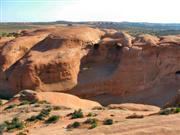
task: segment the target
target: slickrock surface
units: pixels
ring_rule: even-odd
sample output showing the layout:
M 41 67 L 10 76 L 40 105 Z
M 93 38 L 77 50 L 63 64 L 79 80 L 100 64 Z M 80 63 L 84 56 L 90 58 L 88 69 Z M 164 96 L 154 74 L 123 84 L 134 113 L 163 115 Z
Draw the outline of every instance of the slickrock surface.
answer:
M 123 104 L 112 104 L 108 105 L 108 108 L 113 109 L 121 109 L 135 111 L 153 111 L 157 112 L 160 111 L 160 108 L 155 106 L 147 105 L 139 104 L 129 103 L 125 103 Z
M 31 89 L 36 91 L 57 92 L 64 92 L 79 96 L 80 97 L 95 100 L 104 105 L 115 103 L 130 102 L 151 104 L 154 105 L 163 106 L 177 94 L 178 89 L 180 89 L 180 36 L 171 36 L 157 37 L 149 35 L 142 35 L 138 37 L 133 37 L 125 33 L 119 31 L 98 29 L 87 27 L 62 27 L 58 28 L 41 29 L 32 31 L 24 31 L 22 36 L 5 43 L 1 49 L 0 54 L 0 97 L 11 97 L 20 91 L 26 89 Z
M 160 108 L 153 106 L 137 104 L 118 104 L 114 105 L 111 105 L 111 107 L 105 107 L 102 109 L 82 109 L 84 116 L 83 118 L 71 119 L 70 114 L 75 111 L 72 109 L 62 108 L 59 110 L 51 110 L 49 117 L 53 115 L 59 115 L 60 117 L 59 121 L 52 123 L 47 124 L 43 120 L 31 122 L 27 122 L 26 126 L 21 130 L 17 130 L 6 132 L 2 135 L 15 135 L 21 132 L 25 133 L 28 135 L 50 135 L 48 134 L 57 135 L 88 135 L 179 135 L 180 131 L 179 124 L 180 126 L 180 114 L 161 115 L 157 114 Z M 28 105 L 27 104 L 21 105 L 17 105 L 16 107 L 7 109 L 0 112 L 0 124 L 7 120 L 12 120 L 12 118 L 17 117 L 21 120 L 25 122 L 27 118 L 38 115 L 41 110 L 48 107 L 53 106 L 52 104 L 42 103 L 37 103 L 32 104 Z M 97 127 L 92 129 L 88 129 L 87 125 L 83 122 L 90 118 L 92 119 L 94 118 L 99 121 L 103 121 L 107 119 L 113 120 L 112 125 L 105 125 L 102 123 L 98 123 Z M 79 122 L 82 126 L 70 129 L 66 127 L 74 122 Z M 141 118 L 137 118 L 127 119 L 128 116 L 134 115 L 135 114 L 140 116 L 144 116 Z M 89 113 L 97 115 L 88 116 Z M 156 115 L 150 115 L 154 113 Z M 117 108 L 122 107 L 124 108 Z
M 78 108 L 85 109 L 91 109 L 95 107 L 100 107 L 102 106 L 98 103 L 93 101 L 82 99 L 79 98 L 73 95 L 57 92 L 34 92 L 30 90 L 24 90 L 26 91 L 22 91 L 21 93 L 17 95 L 4 105 L 0 107 L 0 111 L 9 106 L 10 105 L 14 104 L 18 104 L 25 100 L 26 101 L 33 102 L 31 101 L 41 102 L 46 101 L 51 104 L 59 106 L 63 106 L 74 109 L 80 109 Z

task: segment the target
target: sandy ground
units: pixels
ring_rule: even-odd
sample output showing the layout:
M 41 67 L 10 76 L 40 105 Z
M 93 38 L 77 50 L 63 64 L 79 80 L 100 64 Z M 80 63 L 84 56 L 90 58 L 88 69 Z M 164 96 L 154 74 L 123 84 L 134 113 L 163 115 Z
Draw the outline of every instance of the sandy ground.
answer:
M 81 135 L 137 135 L 180 135 L 180 129 L 179 127 L 180 123 L 180 114 L 173 114 L 164 116 L 162 115 L 154 115 L 150 116 L 150 115 L 158 112 L 160 108 L 156 107 L 153 107 L 137 105 L 137 107 L 133 107 L 133 104 L 131 105 L 126 104 L 128 105 L 123 105 L 123 108 L 121 109 L 117 107 L 111 109 L 107 107 L 101 110 L 87 109 L 82 111 L 84 115 L 84 118 L 72 119 L 67 115 L 73 112 L 73 109 L 69 109 L 53 110 L 49 115 L 59 115 L 60 119 L 57 123 L 49 124 L 44 123 L 44 121 L 41 121 L 29 124 L 27 127 L 22 130 L 16 130 L 12 132 L 6 132 L 2 135 L 15 135 L 21 132 L 25 132 L 29 135 Z M 23 120 L 27 119 L 33 115 L 37 115 L 42 109 L 53 105 L 45 104 L 34 104 L 30 105 L 24 105 L 15 107 L 11 109 L 5 110 L 0 112 L 0 124 L 6 120 L 10 120 L 15 117 L 17 117 Z M 97 116 L 91 118 L 96 118 L 100 121 L 103 121 L 108 118 L 114 121 L 113 125 L 108 125 L 98 124 L 97 128 L 91 129 L 86 128 L 88 127 L 79 127 L 75 129 L 67 129 L 67 125 L 71 124 L 76 121 L 82 123 L 89 118 L 87 115 L 90 112 L 94 114 L 97 114 Z M 128 119 L 125 117 L 135 114 L 139 115 L 143 115 L 145 118 L 138 118 Z M 149 110 L 143 109 L 145 108 L 149 108 Z

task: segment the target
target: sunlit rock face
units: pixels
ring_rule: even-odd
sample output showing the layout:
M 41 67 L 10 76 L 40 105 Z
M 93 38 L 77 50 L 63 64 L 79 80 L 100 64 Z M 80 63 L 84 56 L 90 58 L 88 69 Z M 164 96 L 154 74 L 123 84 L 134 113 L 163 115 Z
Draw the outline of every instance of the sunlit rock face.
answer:
M 141 35 L 138 37 L 133 37 L 125 33 L 114 30 L 109 30 L 97 29 L 86 27 L 60 27 L 62 28 L 46 29 L 26 32 L 26 35 L 11 40 L 4 43 L 0 49 L 0 96 L 10 97 L 24 89 L 32 89 L 36 91 L 65 92 L 73 94 L 85 98 L 93 99 L 105 104 L 127 102 L 136 102 L 153 104 L 161 106 L 175 96 L 180 86 L 180 36 L 171 36 L 157 37 L 150 35 Z

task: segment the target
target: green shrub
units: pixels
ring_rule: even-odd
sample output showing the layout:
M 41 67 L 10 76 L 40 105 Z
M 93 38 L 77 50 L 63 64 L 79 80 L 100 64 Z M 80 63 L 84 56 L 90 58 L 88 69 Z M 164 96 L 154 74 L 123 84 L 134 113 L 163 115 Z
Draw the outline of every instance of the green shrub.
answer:
M 0 35 L 0 36 L 5 37 L 19 37 L 21 35 L 18 33 L 14 32 L 10 33 L 2 32 Z
M 161 115 L 168 115 L 172 113 L 172 109 L 168 108 L 162 110 L 158 113 Z
M 180 113 L 180 108 L 176 108 L 175 114 L 176 113 Z
M 98 123 L 98 120 L 93 118 L 94 119 L 90 118 L 88 119 L 83 123 L 88 124 L 92 125 L 90 127 L 90 129 L 97 127 Z
M 16 117 L 14 118 L 13 118 L 11 122 L 7 121 L 5 121 L 7 131 L 13 130 L 16 129 L 23 129 L 25 127 L 23 122 L 19 120 L 20 119 Z
M 97 123 L 92 123 L 90 128 L 88 129 L 92 129 L 97 127 Z
M 113 120 L 111 119 L 108 119 L 104 120 L 103 124 L 106 125 L 112 125 L 113 124 Z
M 44 120 L 50 113 L 52 109 L 50 108 L 45 108 L 47 109 L 43 109 L 36 117 L 36 119 L 40 120 Z
M 6 128 L 6 124 L 4 123 L 0 125 L 0 135 L 2 135 Z
M 80 126 L 80 122 L 75 122 L 72 124 L 70 124 L 66 127 L 69 128 L 76 128 Z
M 180 112 L 180 108 L 166 108 L 162 110 L 158 113 L 161 115 L 166 115 L 178 113 Z
M 94 118 L 88 118 L 84 123 L 88 124 L 97 123 L 98 120 Z
M 34 115 L 27 119 L 25 120 L 31 122 L 39 120 L 45 120 L 45 117 L 46 119 L 49 115 L 52 109 L 50 108 L 45 108 L 47 109 L 42 109 L 40 113 L 36 116 Z
M 71 118 L 74 119 L 79 118 L 83 118 L 84 117 L 83 113 L 81 109 L 77 110 L 76 110 L 72 113 Z
M 6 110 L 11 109 L 17 106 L 16 104 L 11 104 L 13 105 L 10 105 L 3 110 Z
M 8 33 L 3 32 L 1 35 L 3 37 L 7 37 Z
M 80 123 L 78 122 L 74 122 L 72 125 L 73 128 L 76 128 L 80 126 Z
M 33 116 L 35 115 L 31 116 L 30 118 L 26 119 L 26 121 L 32 122 L 37 120 L 37 116 Z
M 97 116 L 97 114 L 90 112 L 87 114 L 87 117 L 93 117 Z
M 56 115 L 54 115 L 50 117 L 46 120 L 46 123 L 56 123 L 60 118 L 60 116 Z

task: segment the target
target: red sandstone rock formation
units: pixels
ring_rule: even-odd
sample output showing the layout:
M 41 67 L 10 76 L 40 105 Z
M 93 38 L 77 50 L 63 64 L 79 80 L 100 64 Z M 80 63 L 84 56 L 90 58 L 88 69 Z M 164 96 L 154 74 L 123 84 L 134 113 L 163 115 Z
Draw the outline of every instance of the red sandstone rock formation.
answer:
M 0 88 L 0 96 L 11 96 L 24 89 L 32 89 L 38 91 L 48 91 L 65 92 L 80 96 L 80 97 L 93 99 L 99 101 L 104 104 L 114 103 L 129 102 L 147 103 L 162 106 L 174 96 L 180 87 L 180 36 L 171 36 L 157 37 L 149 35 L 144 35 L 134 38 L 125 33 L 117 32 L 114 30 L 102 30 L 85 27 L 62 27 L 60 28 L 54 28 L 25 32 L 23 37 L 18 38 L 5 44 L 1 50 L 0 57 L 1 61 Z
M 91 109 L 95 107 L 101 107 L 101 105 L 99 103 L 92 101 L 84 99 L 81 99 L 73 95 L 57 92 L 35 92 L 31 90 L 23 90 L 25 91 L 21 91 L 18 95 L 15 96 L 5 104 L 1 107 L 0 106 L 0 110 L 2 110 L 6 107 L 12 104 L 17 104 L 17 105 L 21 103 L 21 102 L 25 100 L 26 101 L 46 101 L 51 104 L 54 105 L 66 107 L 74 109 L 80 109 L 78 108 L 85 109 Z

